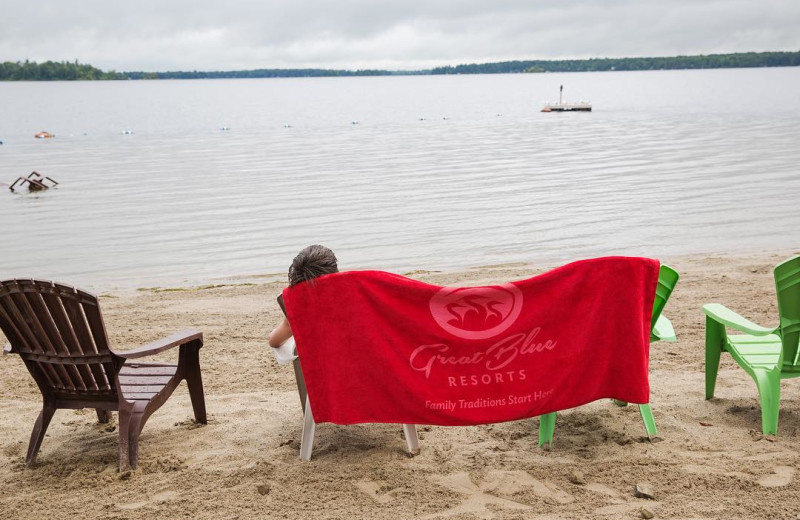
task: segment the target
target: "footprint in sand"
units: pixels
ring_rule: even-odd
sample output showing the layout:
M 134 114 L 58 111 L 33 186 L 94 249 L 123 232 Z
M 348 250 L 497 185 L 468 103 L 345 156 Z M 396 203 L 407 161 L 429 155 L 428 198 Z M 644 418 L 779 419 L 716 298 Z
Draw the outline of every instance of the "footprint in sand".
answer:
M 619 517 L 625 515 L 629 512 L 640 508 L 644 505 L 651 509 L 653 509 L 661 503 L 648 500 L 646 504 L 643 502 L 628 502 L 605 506 L 598 508 L 592 512 L 596 515 L 614 515 L 615 517 Z
M 464 501 L 458 506 L 423 517 L 425 519 L 429 518 L 458 517 L 470 514 L 480 519 L 492 519 L 496 515 L 486 507 L 491 505 L 506 509 L 519 510 L 530 510 L 531 506 L 510 500 L 497 497 L 483 492 L 477 485 L 473 483 L 468 473 L 463 472 L 433 479 L 437 483 L 466 497 Z
M 117 504 L 117 508 L 121 510 L 137 510 L 153 504 L 160 504 L 178 497 L 178 493 L 172 490 L 165 490 L 151 496 L 147 501 L 134 502 L 130 503 Z
M 396 488 L 393 488 L 383 481 L 360 481 L 355 483 L 355 487 L 380 504 L 387 504 L 393 501 L 395 498 L 394 494 L 400 489 Z
M 494 518 L 495 514 L 488 506 L 519 511 L 532 509 L 531 505 L 514 499 L 512 495 L 524 491 L 531 490 L 535 496 L 550 498 L 561 504 L 573 502 L 575 498 L 550 482 L 537 480 L 525 471 L 489 471 L 483 483 L 475 484 L 467 473 L 458 473 L 433 479 L 437 484 L 465 496 L 464 501 L 459 505 L 453 508 L 430 515 L 424 518 L 458 517 L 469 514 L 482 519 L 489 519 Z
M 516 493 L 530 489 L 536 496 L 544 498 L 549 498 L 561 504 L 567 504 L 575 501 L 574 497 L 561 489 L 553 483 L 548 481 L 541 481 L 534 478 L 525 471 L 501 471 L 491 471 L 487 474 L 485 482 L 479 486 L 483 491 L 498 495 L 503 495 L 510 496 Z
M 794 468 L 786 466 L 778 466 L 773 468 L 774 474 L 765 476 L 758 480 L 758 484 L 764 487 L 780 487 L 785 486 L 791 483 L 795 472 Z
M 626 516 L 631 512 L 645 505 L 651 508 L 657 507 L 660 503 L 652 500 L 629 500 L 622 496 L 618 491 L 603 484 L 595 482 L 592 482 L 585 485 L 585 489 L 604 496 L 613 503 L 597 508 L 593 512 L 593 514 L 603 516 L 612 516 L 619 517 Z
M 723 469 L 691 464 L 684 466 L 684 469 L 687 473 L 701 475 L 706 475 L 711 474 L 723 476 L 739 478 L 747 480 L 751 479 L 750 475 L 741 472 L 733 471 L 727 471 Z
M 603 484 L 599 483 L 592 482 L 586 484 L 585 487 L 586 489 L 599 494 L 607 496 L 607 497 L 621 501 L 622 499 L 619 493 L 615 490 Z

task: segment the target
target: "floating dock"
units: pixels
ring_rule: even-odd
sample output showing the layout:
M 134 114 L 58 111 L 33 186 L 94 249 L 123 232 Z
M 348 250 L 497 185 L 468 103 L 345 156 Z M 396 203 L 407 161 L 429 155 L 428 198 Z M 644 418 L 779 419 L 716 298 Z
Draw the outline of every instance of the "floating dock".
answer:
M 581 101 L 573 103 L 565 103 L 562 101 L 563 85 L 560 85 L 559 99 L 558 103 L 549 103 L 545 105 L 541 112 L 570 112 L 574 111 L 585 112 L 592 112 L 592 106 L 590 102 L 585 101 Z

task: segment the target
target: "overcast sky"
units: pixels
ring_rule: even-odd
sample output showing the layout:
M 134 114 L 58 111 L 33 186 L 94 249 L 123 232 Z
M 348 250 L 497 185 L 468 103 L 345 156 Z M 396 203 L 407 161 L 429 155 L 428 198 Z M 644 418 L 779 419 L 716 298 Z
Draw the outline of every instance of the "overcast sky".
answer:
M 0 61 L 78 60 L 106 70 L 230 70 L 264 68 L 349 68 L 416 69 L 442 65 L 520 59 L 551 59 L 605 57 L 660 56 L 778 50 L 800 50 L 800 0 L 445 0 L 137 0 L 130 2 L 101 0 L 0 1 Z

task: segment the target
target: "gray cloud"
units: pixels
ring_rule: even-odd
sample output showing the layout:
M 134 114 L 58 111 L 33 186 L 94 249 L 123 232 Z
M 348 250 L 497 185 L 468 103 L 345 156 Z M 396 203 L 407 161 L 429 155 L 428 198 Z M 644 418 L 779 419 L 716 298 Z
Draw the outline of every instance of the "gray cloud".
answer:
M 667 55 L 776 50 L 800 50 L 800 3 L 796 0 L 562 0 L 557 2 L 533 0 L 322 0 L 284 1 L 228 0 L 224 2 L 203 2 L 183 0 L 142 0 L 128 5 L 96 0 L 40 0 L 5 6 L 0 25 L 0 60 L 79 60 L 107 70 L 215 70 L 304 67 L 413 69 L 448 64 L 515 59 L 544 59 Z

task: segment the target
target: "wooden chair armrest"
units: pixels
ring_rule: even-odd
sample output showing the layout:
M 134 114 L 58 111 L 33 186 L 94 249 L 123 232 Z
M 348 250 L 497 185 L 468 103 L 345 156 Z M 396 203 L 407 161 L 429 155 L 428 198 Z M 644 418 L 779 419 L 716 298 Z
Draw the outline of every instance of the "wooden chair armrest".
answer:
M 124 358 L 131 359 L 153 355 L 167 350 L 176 346 L 180 346 L 193 341 L 199 340 L 201 346 L 203 337 L 202 332 L 196 329 L 187 329 L 134 349 L 123 352 L 113 352 L 117 355 Z
M 10 342 L 3 347 L 3 355 L 9 354 L 12 353 L 12 348 Z
M 712 303 L 703 306 L 703 312 L 710 318 L 718 323 L 732 328 L 744 333 L 759 336 L 763 336 L 774 333 L 777 329 L 775 328 L 768 328 L 760 326 L 750 321 L 731 310 L 720 304 Z

